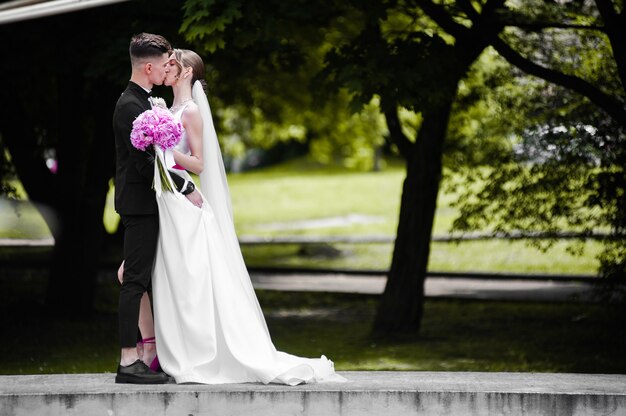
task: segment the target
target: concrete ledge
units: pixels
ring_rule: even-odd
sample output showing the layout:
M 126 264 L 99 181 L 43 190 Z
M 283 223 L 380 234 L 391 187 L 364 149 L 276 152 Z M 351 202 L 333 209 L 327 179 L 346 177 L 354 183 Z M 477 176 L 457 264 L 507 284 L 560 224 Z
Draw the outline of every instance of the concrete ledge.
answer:
M 319 416 L 382 415 L 387 416 L 434 415 L 626 415 L 626 375 L 549 374 L 545 373 L 468 373 L 424 372 L 341 372 L 350 382 L 306 385 L 293 387 L 257 384 L 132 386 L 114 384 L 114 374 L 0 376 L 0 416 L 61 415 L 151 415 L 220 415 L 296 415 Z

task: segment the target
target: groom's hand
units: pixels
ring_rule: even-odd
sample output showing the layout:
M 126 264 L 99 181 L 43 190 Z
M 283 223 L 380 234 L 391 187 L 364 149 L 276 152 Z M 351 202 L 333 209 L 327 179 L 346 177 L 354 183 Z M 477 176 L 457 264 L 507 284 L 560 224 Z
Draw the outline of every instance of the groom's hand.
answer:
M 184 196 L 193 204 L 198 207 L 201 208 L 203 203 L 202 197 L 198 191 L 194 189 L 194 191 Z

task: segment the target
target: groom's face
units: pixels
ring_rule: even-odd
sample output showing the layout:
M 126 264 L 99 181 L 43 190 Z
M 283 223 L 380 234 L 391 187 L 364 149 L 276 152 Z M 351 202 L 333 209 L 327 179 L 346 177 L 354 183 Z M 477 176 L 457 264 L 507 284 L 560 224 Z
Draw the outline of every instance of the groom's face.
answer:
M 166 52 L 159 57 L 155 57 L 151 64 L 151 69 L 149 75 L 150 81 L 155 85 L 162 85 L 168 71 L 169 55 Z

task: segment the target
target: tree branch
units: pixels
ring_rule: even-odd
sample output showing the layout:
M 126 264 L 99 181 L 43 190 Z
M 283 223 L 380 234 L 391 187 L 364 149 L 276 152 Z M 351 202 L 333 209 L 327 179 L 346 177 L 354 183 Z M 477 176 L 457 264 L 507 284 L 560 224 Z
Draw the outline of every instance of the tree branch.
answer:
M 618 15 L 611 1 L 607 0 L 596 0 L 595 2 L 598 9 L 606 25 L 615 26 L 617 23 Z
M 606 28 L 606 32 L 610 42 L 617 67 L 622 87 L 626 92 L 626 56 L 625 34 L 623 22 L 626 22 L 626 14 L 624 8 L 619 15 L 610 0 L 596 0 L 596 5 L 605 24 Z
M 499 37 L 494 40 L 492 45 L 500 55 L 504 57 L 508 62 L 527 73 L 538 77 L 555 84 L 569 89 L 585 96 L 592 102 L 602 109 L 621 125 L 626 127 L 626 110 L 623 104 L 609 95 L 603 92 L 588 82 L 578 77 L 570 75 L 539 65 L 524 57 L 514 50 Z
M 419 7 L 446 32 L 458 39 L 466 35 L 469 30 L 468 28 L 454 21 L 443 6 L 434 3 L 428 0 L 415 0 L 415 4 Z
M 534 22 L 520 22 L 511 22 L 505 23 L 505 26 L 510 27 L 515 27 L 529 31 L 541 31 L 545 29 L 565 29 L 588 30 L 593 31 L 606 32 L 605 26 L 599 25 L 587 25 L 571 24 L 556 22 L 546 21 L 542 22 L 538 21 Z
M 473 32 L 475 31 L 479 33 L 480 38 L 489 43 L 491 43 L 491 39 L 498 36 L 498 35 L 504 28 L 502 22 L 496 19 L 498 12 L 504 3 L 504 0 L 488 0 L 483 6 L 480 14 L 476 13 L 476 18 L 474 19 Z M 468 0 L 468 2 L 470 7 L 474 8 Z M 486 43 L 483 48 L 487 46 Z
M 413 144 L 406 136 L 402 131 L 401 127 L 401 123 L 399 119 L 398 114 L 397 105 L 384 111 L 388 129 L 392 140 L 392 142 L 396 144 L 401 155 L 406 159 L 409 157 Z
M 566 29 L 587 30 L 605 32 L 605 25 L 598 22 L 595 24 L 582 24 L 570 23 L 562 21 L 556 21 L 549 19 L 538 17 L 531 17 L 521 13 L 507 9 L 496 14 L 495 19 L 501 24 L 508 27 L 517 27 L 529 31 L 539 31 L 550 28 L 561 29 Z
M 476 9 L 475 9 L 470 0 L 461 0 L 457 2 L 459 6 L 467 15 L 471 20 L 475 20 L 480 18 L 480 15 Z

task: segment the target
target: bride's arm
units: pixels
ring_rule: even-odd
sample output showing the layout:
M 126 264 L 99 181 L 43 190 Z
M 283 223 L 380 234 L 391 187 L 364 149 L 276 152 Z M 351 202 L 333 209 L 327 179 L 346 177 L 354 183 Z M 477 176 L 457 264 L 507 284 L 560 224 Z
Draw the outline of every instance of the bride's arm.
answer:
M 177 164 L 197 175 L 203 171 L 204 166 L 202 154 L 202 143 L 203 121 L 200 113 L 196 105 L 189 105 L 184 111 L 181 120 L 182 124 L 186 131 L 188 143 L 192 155 L 187 155 L 175 150 L 174 151 L 174 159 Z

